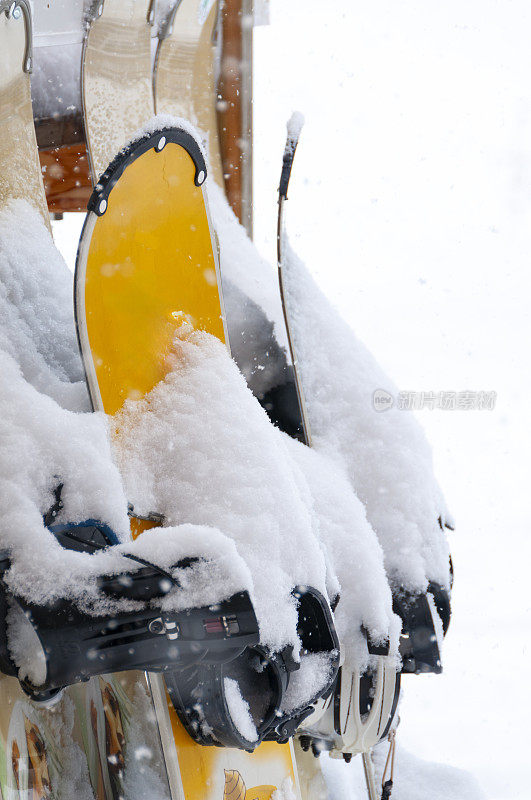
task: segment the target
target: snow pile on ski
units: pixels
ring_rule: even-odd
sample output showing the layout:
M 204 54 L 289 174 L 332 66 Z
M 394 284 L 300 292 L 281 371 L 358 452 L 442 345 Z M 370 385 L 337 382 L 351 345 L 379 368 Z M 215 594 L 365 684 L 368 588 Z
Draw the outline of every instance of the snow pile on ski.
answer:
M 294 111 L 287 122 L 287 136 L 293 148 L 293 144 L 297 142 L 305 121 L 304 116 L 301 112 Z
M 388 576 L 392 584 L 419 591 L 425 589 L 429 579 L 448 586 L 448 546 L 438 521 L 446 515 L 444 500 L 434 477 L 431 452 L 422 430 L 411 413 L 393 408 L 383 413 L 375 413 L 372 401 L 374 390 L 385 389 L 392 392 L 394 388 L 373 357 L 359 341 L 319 289 L 303 264 L 291 250 L 287 248 L 283 273 L 292 330 L 315 447 L 339 460 L 347 470 L 356 493 L 365 505 L 368 519 L 377 534 L 383 549 Z
M 288 777 L 283 780 L 281 787 L 276 789 L 271 796 L 271 800 L 296 800 L 297 796 L 291 778 Z
M 367 645 L 361 631 L 362 624 L 376 643 L 390 638 L 392 650 L 396 649 L 399 625 L 391 610 L 391 596 L 383 564 L 382 551 L 374 532 L 367 520 L 363 506 L 356 496 L 342 467 L 323 454 L 307 448 L 284 435 L 285 443 L 290 452 L 301 495 L 312 516 L 314 533 L 319 539 L 327 565 L 327 589 L 330 600 L 340 593 L 341 599 L 334 616 L 339 637 L 347 657 L 363 669 L 368 663 Z M 231 344 L 238 335 L 239 325 L 244 329 L 245 303 L 257 303 L 270 321 L 270 327 L 283 331 L 284 322 L 278 296 L 278 283 L 276 273 L 260 255 L 233 213 L 220 189 L 210 181 L 209 198 L 214 224 L 220 241 L 221 267 L 225 292 L 225 304 L 230 325 Z M 262 379 L 266 385 L 268 365 L 259 364 L 251 376 L 245 375 L 254 391 L 260 389 Z M 250 347 L 252 336 L 264 336 L 263 324 L 260 330 L 245 328 Z M 245 346 L 244 336 L 238 338 L 238 346 Z M 241 317 L 235 316 L 239 308 Z
M 325 563 L 318 542 L 313 534 L 311 514 L 301 497 L 284 437 L 270 422 L 267 416 L 250 392 L 223 344 L 212 336 L 184 323 L 174 342 L 173 369 L 143 400 L 127 400 L 122 410 L 114 417 L 117 460 L 131 501 L 138 513 L 144 514 L 156 508 L 171 526 L 189 523 L 217 527 L 235 542 L 238 552 L 249 568 L 253 581 L 253 597 L 263 643 L 275 649 L 297 643 L 295 602 L 291 595 L 294 585 L 308 584 L 325 593 Z
M 13 565 L 4 579 L 12 591 L 39 605 L 67 597 L 89 612 L 104 613 L 124 607 L 128 601 L 113 601 L 100 595 L 97 588 L 98 575 L 137 571 L 141 566 L 124 556 L 130 552 L 168 568 L 187 556 L 201 559 L 188 570 L 177 570 L 182 589 L 167 594 L 164 607 L 176 610 L 213 603 L 250 586 L 249 574 L 232 541 L 213 528 L 183 526 L 177 531 L 171 529 L 147 531 L 131 543 L 124 488 L 112 456 L 107 421 L 102 413 L 75 413 L 59 403 L 86 408 L 87 399 L 73 326 L 71 277 L 38 213 L 20 200 L 0 211 L 0 440 L 0 547 L 8 551 Z M 124 544 L 91 556 L 63 549 L 44 524 L 43 517 L 54 502 L 54 491 L 61 482 L 63 508 L 56 521 L 74 523 L 92 519 L 101 520 L 112 528 Z
M 36 210 L 25 201 L 13 200 L 0 211 L 0 349 L 11 356 L 20 367 L 23 377 L 39 391 L 50 396 L 64 407 L 76 411 L 89 410 L 90 406 L 76 336 L 72 311 L 72 276 Z
M 160 113 L 152 117 L 140 128 L 134 133 L 124 147 L 124 149 L 129 147 L 141 139 L 160 131 L 161 132 L 166 128 L 175 128 L 182 129 L 194 139 L 206 161 L 207 157 L 203 142 L 196 129 L 187 119 L 169 114 Z
M 300 260 L 288 250 L 283 270 L 286 298 L 315 449 L 327 454 L 347 473 L 355 493 L 364 504 L 368 520 L 378 537 L 384 553 L 387 575 L 392 584 L 416 591 L 424 590 L 429 579 L 448 586 L 448 546 L 438 520 L 447 516 L 444 500 L 433 474 L 431 451 L 422 430 L 411 413 L 394 408 L 378 415 L 373 409 L 373 392 L 378 389 L 394 390 L 392 384 L 366 349 L 320 291 Z M 278 297 L 278 284 L 275 272 L 259 254 L 232 212 L 219 187 L 209 182 L 209 196 L 214 223 L 220 240 L 222 271 L 228 317 L 238 312 L 243 321 L 246 309 L 241 297 L 260 306 L 273 326 L 280 332 L 284 324 Z M 257 368 L 249 378 L 253 390 L 260 389 L 261 372 Z M 230 326 L 231 338 L 238 327 L 236 322 Z M 245 346 L 245 338 L 238 337 L 237 346 Z M 252 330 L 247 338 L 251 347 L 250 337 L 260 334 Z
M 346 658 L 363 672 L 369 664 L 367 644 L 361 628 L 362 624 L 373 644 L 381 644 L 389 640 L 391 652 L 396 654 L 401 623 L 392 612 L 391 593 L 383 565 L 382 550 L 366 518 L 364 507 L 352 490 L 345 472 L 327 456 L 286 437 L 292 456 L 300 467 L 309 486 L 312 505 L 317 524 L 317 533 L 327 557 L 329 571 L 337 580 L 339 600 L 334 616 L 337 632 Z M 336 593 L 328 595 L 333 599 Z

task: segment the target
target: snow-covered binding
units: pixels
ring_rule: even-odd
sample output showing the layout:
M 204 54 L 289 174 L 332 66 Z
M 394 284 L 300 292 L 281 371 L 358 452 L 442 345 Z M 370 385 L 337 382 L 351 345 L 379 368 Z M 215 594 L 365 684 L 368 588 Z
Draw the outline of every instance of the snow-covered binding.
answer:
M 213 607 L 195 608 L 177 612 L 161 610 L 161 600 L 180 584 L 169 571 L 131 554 L 125 557 L 142 565 L 127 573 L 102 575 L 97 579 L 101 599 L 124 605 L 126 609 L 104 615 L 82 610 L 66 598 L 43 607 L 14 596 L 8 591 L 3 579 L 10 566 L 10 558 L 5 553 L 0 558 L 0 670 L 9 675 L 17 675 L 24 691 L 34 700 L 46 701 L 58 694 L 63 687 L 88 679 L 99 674 L 128 670 L 163 671 L 184 668 L 199 661 L 221 663 L 238 657 L 246 647 L 258 642 L 258 624 L 248 592 L 241 592 Z M 116 536 L 108 527 L 92 520 L 75 525 L 53 525 L 50 530 L 65 549 L 91 554 L 117 544 Z M 175 566 L 185 569 L 198 559 L 186 559 Z
M 404 590 L 393 595 L 393 610 L 402 620 L 402 629 L 399 648 L 402 661 L 402 673 L 433 673 L 438 674 L 442 672 L 441 648 L 443 639 L 448 629 L 451 614 L 449 590 L 434 582 L 430 582 L 426 593 L 416 594 Z
M 313 706 L 321 697 L 329 695 L 339 670 L 339 645 L 328 603 L 318 591 L 310 587 L 294 589 L 294 595 L 298 601 L 298 630 L 302 647 L 297 660 L 290 649 L 272 654 L 260 645 L 249 647 L 236 659 L 228 663 L 216 665 L 200 663 L 182 672 L 165 673 L 165 680 L 174 706 L 184 726 L 192 738 L 200 744 L 231 747 L 252 751 L 264 740 L 286 743 L 301 723 L 313 711 Z M 325 680 L 312 697 L 301 705 L 285 703 L 289 695 L 290 683 L 295 683 L 303 658 L 312 655 L 325 656 L 328 661 Z M 303 669 L 300 677 L 304 679 Z
M 400 674 L 396 669 L 395 659 L 388 654 L 388 648 L 374 645 L 368 642 L 369 651 L 375 658 L 374 666 L 362 674 L 344 664 L 340 669 L 330 696 L 315 705 L 312 715 L 305 720 L 298 732 L 299 743 L 305 752 L 311 748 L 317 758 L 322 751 L 328 751 L 331 757 L 344 759 L 348 763 L 354 755 L 367 752 L 379 742 L 386 738 L 395 720 L 400 691 Z

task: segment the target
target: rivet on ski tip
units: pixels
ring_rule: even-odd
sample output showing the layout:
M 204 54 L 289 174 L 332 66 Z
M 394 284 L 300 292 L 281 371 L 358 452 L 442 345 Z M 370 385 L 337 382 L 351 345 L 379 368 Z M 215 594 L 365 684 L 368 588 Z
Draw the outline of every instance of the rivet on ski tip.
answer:
M 197 179 L 198 184 L 200 185 L 204 182 L 205 178 L 205 174 L 204 171 L 201 170 L 198 174 Z
M 102 199 L 99 204 L 98 209 L 101 214 L 105 213 L 105 212 L 107 208 L 107 201 L 104 199 Z
M 166 137 L 164 136 L 162 136 L 159 140 L 157 144 L 157 150 L 160 151 L 165 147 L 166 143 Z

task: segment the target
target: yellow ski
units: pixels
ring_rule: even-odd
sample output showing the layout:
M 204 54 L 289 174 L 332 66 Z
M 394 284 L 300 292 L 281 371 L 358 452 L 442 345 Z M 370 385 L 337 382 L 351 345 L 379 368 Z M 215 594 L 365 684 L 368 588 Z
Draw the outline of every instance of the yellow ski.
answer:
M 111 415 L 119 411 L 128 398 L 142 398 L 169 370 L 168 358 L 176 332 L 185 319 L 196 328 L 207 331 L 226 343 L 217 251 L 212 235 L 205 192 L 206 164 L 196 139 L 182 128 L 166 128 L 147 134 L 121 151 L 100 179 L 92 197 L 79 248 L 75 282 L 76 321 L 93 407 Z M 163 690 L 161 677 L 150 677 L 173 796 L 193 800 L 265 800 L 288 779 L 295 788 L 297 781 L 290 744 L 263 743 L 252 754 L 233 749 L 204 747 L 196 743 L 187 735 Z M 133 520 L 134 532 L 153 526 L 154 522 Z
M 163 792 L 165 777 L 157 728 L 152 721 L 152 701 L 144 674 L 129 672 L 102 676 L 81 685 L 68 688 L 52 707 L 31 701 L 21 688 L 18 679 L 0 674 L 0 798 L 47 800 L 65 795 L 75 785 L 84 787 L 82 797 L 93 797 L 97 800 L 114 800 L 123 795 L 124 764 L 126 755 L 124 745 L 130 738 L 133 723 L 138 730 L 138 717 L 146 727 L 142 734 L 150 739 L 150 765 L 159 773 Z M 39 163 L 30 96 L 30 75 L 32 64 L 32 21 L 29 3 L 24 0 L 0 0 L 0 204 L 2 209 L 12 201 L 24 200 L 38 211 L 46 228 L 51 229 Z

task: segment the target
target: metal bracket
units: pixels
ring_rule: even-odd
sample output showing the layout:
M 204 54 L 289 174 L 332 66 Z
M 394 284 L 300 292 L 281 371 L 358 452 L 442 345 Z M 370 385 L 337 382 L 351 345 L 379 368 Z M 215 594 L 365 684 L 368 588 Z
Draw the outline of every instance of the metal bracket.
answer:
M 32 54 L 33 36 L 33 32 L 31 10 L 28 0 L 0 0 L 0 15 L 3 11 L 7 18 L 17 20 L 23 15 L 24 17 L 26 32 L 26 44 L 23 63 L 23 69 L 25 73 L 30 74 L 33 68 L 33 58 Z
M 93 22 L 101 16 L 103 12 L 105 0 L 93 0 L 93 1 L 85 13 L 85 24 L 88 31 Z
M 147 15 L 146 19 L 149 26 L 153 26 L 154 24 L 156 13 L 156 0 L 151 0 L 148 8 Z
M 167 13 L 164 19 L 159 26 L 158 39 L 163 40 L 170 36 L 173 31 L 173 27 L 177 11 L 183 0 L 176 0 L 174 4 Z

